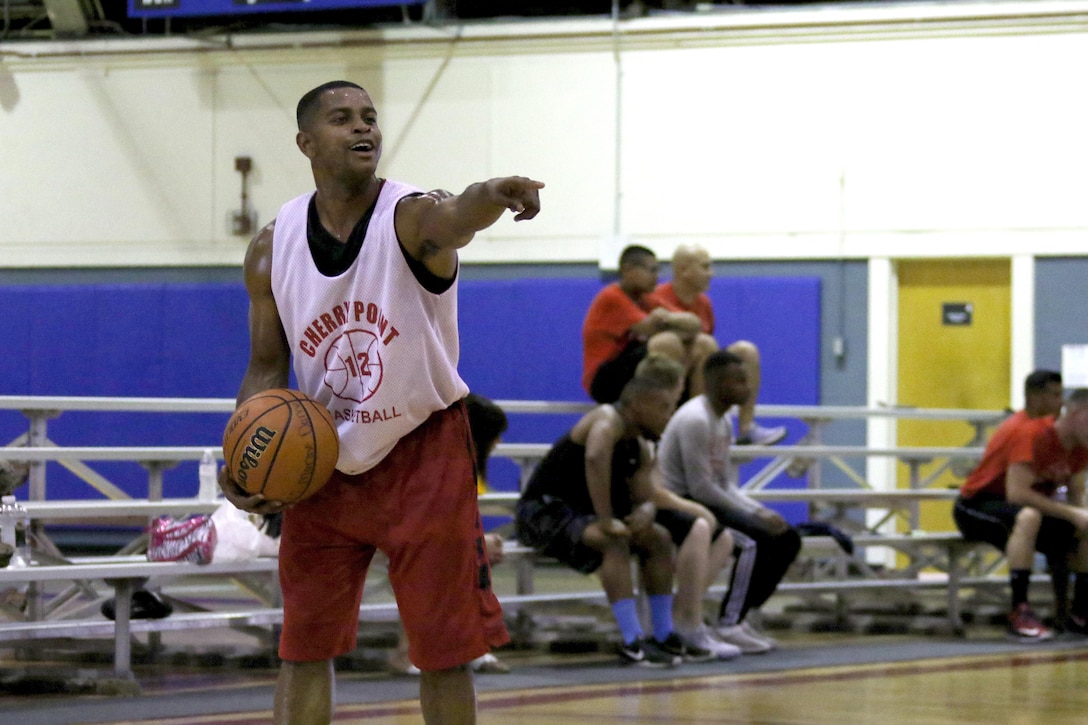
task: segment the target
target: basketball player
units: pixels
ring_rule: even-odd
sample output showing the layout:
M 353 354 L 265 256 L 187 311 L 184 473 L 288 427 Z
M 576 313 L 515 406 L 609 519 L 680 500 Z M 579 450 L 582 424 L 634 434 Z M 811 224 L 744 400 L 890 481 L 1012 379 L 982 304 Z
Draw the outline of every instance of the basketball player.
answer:
M 318 493 L 284 511 L 279 568 L 285 608 L 273 721 L 285 725 L 329 723 L 333 713 L 333 658 L 355 648 L 363 581 L 376 548 L 385 551 L 412 659 L 421 668 L 421 704 L 425 722 L 457 725 L 476 722 L 475 687 L 467 663 L 509 640 L 493 590 L 477 505 L 469 427 L 462 399 L 468 391 L 457 372 L 459 348 L 456 315 L 458 250 L 511 209 L 515 221 L 530 220 L 539 213 L 542 183 L 521 177 L 498 178 L 468 186 L 460 195 L 428 191 L 376 176 L 383 141 L 374 104 L 366 91 L 354 83 L 333 80 L 305 94 L 297 106 L 297 147 L 309 159 L 317 190 L 285 203 L 274 221 L 254 236 L 243 265 L 249 300 L 250 358 L 238 395 L 239 402 L 263 390 L 288 385 L 291 362 L 300 389 L 329 407 L 337 422 L 341 445 L 336 473 Z M 224 493 L 237 507 L 268 514 L 286 508 L 283 503 L 245 494 L 228 476 L 220 475 Z

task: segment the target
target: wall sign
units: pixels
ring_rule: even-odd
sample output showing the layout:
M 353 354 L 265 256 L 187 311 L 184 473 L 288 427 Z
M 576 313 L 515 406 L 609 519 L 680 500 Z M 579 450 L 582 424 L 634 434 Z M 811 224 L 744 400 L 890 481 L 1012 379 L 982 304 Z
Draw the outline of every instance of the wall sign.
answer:
M 972 322 L 973 307 L 971 303 L 953 302 L 947 302 L 942 304 L 942 324 L 948 326 L 970 326 Z

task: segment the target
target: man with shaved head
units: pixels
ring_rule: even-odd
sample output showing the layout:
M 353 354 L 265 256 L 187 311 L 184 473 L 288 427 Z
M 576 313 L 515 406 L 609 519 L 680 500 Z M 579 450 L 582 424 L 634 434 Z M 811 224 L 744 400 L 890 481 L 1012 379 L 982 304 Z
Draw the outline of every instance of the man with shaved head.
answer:
M 713 273 L 711 257 L 705 248 L 695 245 L 682 245 L 677 247 L 672 258 L 672 279 L 657 286 L 653 294 L 661 304 L 673 311 L 694 313 L 701 320 L 703 333 L 713 335 L 716 329 L 713 308 L 707 293 Z M 761 381 L 761 363 L 759 350 L 755 344 L 746 340 L 736 340 L 724 348 L 740 358 L 744 366 L 750 391 L 749 397 L 737 406 L 737 444 L 771 445 L 782 440 L 787 432 L 784 426 L 764 427 L 755 422 L 755 408 Z

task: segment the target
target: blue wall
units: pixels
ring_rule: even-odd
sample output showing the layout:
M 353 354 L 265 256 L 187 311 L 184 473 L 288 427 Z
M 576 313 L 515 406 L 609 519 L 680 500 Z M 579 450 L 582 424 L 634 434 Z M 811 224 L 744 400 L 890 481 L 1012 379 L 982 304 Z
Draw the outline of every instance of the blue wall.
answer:
M 1083 312 L 1085 306 L 1078 301 L 1088 287 L 1088 257 L 1062 257 L 1058 258 L 1041 258 L 1036 260 L 1035 367 L 1061 370 L 1061 347 L 1065 344 L 1088 344 L 1088 317 Z

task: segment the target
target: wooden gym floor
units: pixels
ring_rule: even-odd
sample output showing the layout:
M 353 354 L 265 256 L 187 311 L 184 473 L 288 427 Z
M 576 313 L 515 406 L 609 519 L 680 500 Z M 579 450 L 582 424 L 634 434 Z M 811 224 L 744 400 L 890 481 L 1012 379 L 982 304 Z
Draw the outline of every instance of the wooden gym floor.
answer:
M 782 644 L 778 652 L 726 662 L 683 666 L 670 672 L 619 667 L 610 652 L 552 653 L 545 647 L 499 653 L 514 670 L 509 674 L 477 675 L 481 725 L 631 724 L 810 725 L 878 724 L 883 725 L 949 725 L 957 723 L 1059 725 L 1088 722 L 1088 639 L 1063 639 L 1033 646 L 1010 642 L 997 626 L 973 625 L 966 638 L 929 634 L 864 635 L 852 633 L 774 632 Z M 34 692 L 8 686 L 0 696 L 0 722 L 16 725 L 76 725 L 80 723 L 192 725 L 269 723 L 275 670 L 269 666 L 234 666 L 225 658 L 169 655 L 186 648 L 168 644 L 156 663 L 137 666 L 141 694 L 134 697 L 97 694 Z M 363 666 L 338 673 L 336 724 L 419 725 L 416 678 L 394 676 Z M 10 650 L 0 650 L 0 671 L 10 680 L 14 672 L 47 672 L 51 666 L 81 672 L 78 657 L 64 662 L 28 662 L 14 659 Z M 190 641 L 188 651 L 215 652 L 215 646 Z

